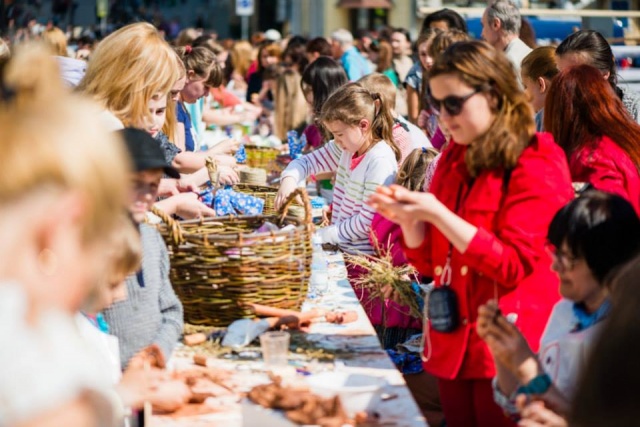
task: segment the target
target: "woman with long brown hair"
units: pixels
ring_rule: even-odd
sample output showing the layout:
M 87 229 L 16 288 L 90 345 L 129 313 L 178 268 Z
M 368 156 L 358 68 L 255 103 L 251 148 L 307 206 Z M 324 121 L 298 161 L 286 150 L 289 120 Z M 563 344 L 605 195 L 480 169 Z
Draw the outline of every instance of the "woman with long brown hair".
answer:
M 556 141 L 566 153 L 573 181 L 589 183 L 597 189 L 622 196 L 632 204 L 636 212 L 640 213 L 640 176 L 639 172 L 640 160 L 640 127 L 630 115 L 620 99 L 598 69 L 588 65 L 581 65 L 564 70 L 555 77 L 552 84 L 552 89 L 545 102 L 545 129 L 551 133 Z
M 424 369 L 438 378 L 441 400 L 447 425 L 453 427 L 513 425 L 493 401 L 491 379 L 495 374 L 495 367 L 488 348 L 475 331 L 478 307 L 494 298 L 503 312 L 517 324 L 535 351 L 550 311 L 559 298 L 558 280 L 549 270 L 550 260 L 544 249 L 547 229 L 555 212 L 573 197 L 565 156 L 549 134 L 536 134 L 532 110 L 518 84 L 514 69 L 504 54 L 479 41 L 453 43 L 436 61 L 428 74 L 432 105 L 451 134 L 452 142 L 443 153 L 428 193 L 412 192 L 399 186 L 381 187 L 368 201 L 379 213 L 402 226 L 404 252 L 409 261 L 425 276 L 433 277 L 436 286 L 429 296 L 429 319 L 425 323 Z

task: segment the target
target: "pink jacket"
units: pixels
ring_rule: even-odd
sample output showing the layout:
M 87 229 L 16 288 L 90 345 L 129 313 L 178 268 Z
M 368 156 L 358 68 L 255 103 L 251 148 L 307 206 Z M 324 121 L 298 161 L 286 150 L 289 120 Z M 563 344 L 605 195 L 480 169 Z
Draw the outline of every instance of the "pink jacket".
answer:
M 363 306 L 373 325 L 383 325 L 387 327 L 394 327 L 420 329 L 422 328 L 421 320 L 410 316 L 408 307 L 400 305 L 390 300 L 385 300 L 384 303 L 377 299 L 371 300 L 368 291 L 364 290 L 357 290 L 356 292 L 361 301 Z M 392 255 L 393 265 L 398 266 L 407 263 L 400 241 L 401 235 L 401 231 L 399 226 L 376 213 L 373 218 L 371 227 L 372 235 L 370 239 L 373 245 L 373 235 L 376 239 L 383 250 L 389 250 Z

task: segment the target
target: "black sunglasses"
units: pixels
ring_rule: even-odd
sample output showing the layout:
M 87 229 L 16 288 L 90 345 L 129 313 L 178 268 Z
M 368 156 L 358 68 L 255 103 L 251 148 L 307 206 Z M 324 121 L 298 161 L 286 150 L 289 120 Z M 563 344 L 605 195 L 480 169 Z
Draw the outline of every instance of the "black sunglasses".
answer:
M 432 96 L 429 97 L 430 101 L 434 114 L 440 115 L 442 107 L 444 106 L 444 108 L 450 116 L 456 116 L 460 114 L 463 108 L 466 101 L 476 94 L 483 90 L 480 88 L 476 88 L 474 91 L 467 95 L 462 97 L 452 96 L 448 96 L 442 100 L 437 99 Z

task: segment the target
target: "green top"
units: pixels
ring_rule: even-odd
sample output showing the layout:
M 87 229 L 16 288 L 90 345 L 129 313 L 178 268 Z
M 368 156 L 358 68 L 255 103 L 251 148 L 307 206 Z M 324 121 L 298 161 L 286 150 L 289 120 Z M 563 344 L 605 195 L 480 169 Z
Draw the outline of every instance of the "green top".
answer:
M 400 83 L 398 76 L 394 69 L 390 67 L 391 68 L 386 69 L 382 74 L 386 75 L 392 82 L 396 87 L 398 87 Z

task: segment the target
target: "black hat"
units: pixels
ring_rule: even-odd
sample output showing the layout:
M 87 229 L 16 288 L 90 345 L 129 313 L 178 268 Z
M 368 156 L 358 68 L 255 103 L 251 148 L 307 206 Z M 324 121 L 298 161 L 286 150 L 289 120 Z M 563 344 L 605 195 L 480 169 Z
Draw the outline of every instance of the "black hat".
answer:
M 180 179 L 180 173 L 166 161 L 160 143 L 156 140 L 146 131 L 134 128 L 127 128 L 117 131 L 123 139 L 126 145 L 134 165 L 135 170 L 138 172 L 151 169 L 163 169 L 166 175 L 172 178 Z

